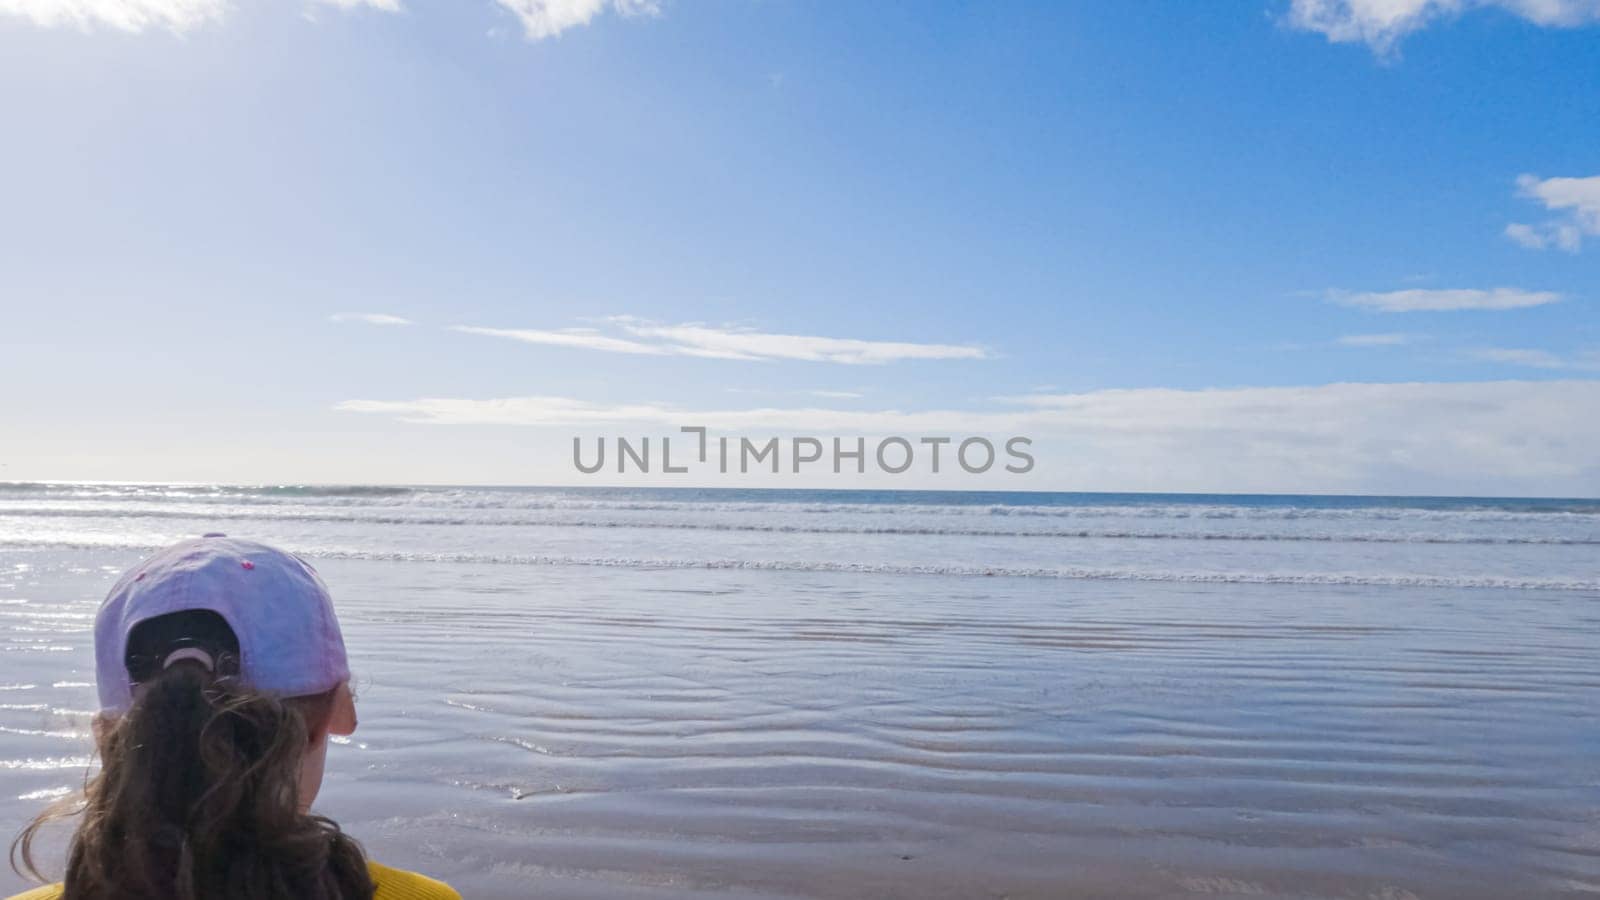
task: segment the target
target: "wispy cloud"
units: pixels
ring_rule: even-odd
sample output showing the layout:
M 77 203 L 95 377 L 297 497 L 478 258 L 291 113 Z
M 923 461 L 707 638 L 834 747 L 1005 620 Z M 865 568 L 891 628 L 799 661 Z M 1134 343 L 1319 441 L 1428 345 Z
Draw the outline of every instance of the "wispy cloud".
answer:
M 182 33 L 222 18 L 233 4 L 228 0 L 0 0 L 0 16 L 18 16 L 42 27 L 69 27 L 83 30 L 104 27 L 135 33 L 154 28 Z M 516 16 L 531 41 L 552 37 L 572 28 L 586 25 L 608 10 L 624 17 L 653 17 L 661 13 L 659 0 L 493 0 Z M 403 9 L 401 0 L 304 0 L 308 6 L 329 6 L 344 9 L 370 8 L 392 13 Z
M 343 411 L 390 414 L 401 421 L 419 424 L 457 425 L 534 425 L 567 426 L 648 422 L 663 423 L 685 414 L 668 407 L 650 404 L 608 405 L 555 396 L 524 396 L 492 399 L 426 398 L 408 401 L 351 400 L 337 404 L 335 409 Z
M 1292 0 L 1285 21 L 1290 27 L 1322 34 L 1332 43 L 1365 43 L 1380 57 L 1393 57 L 1402 38 L 1432 24 L 1477 9 L 1497 9 L 1544 27 L 1578 27 L 1600 21 L 1600 4 L 1592 0 Z
M 555 36 L 571 28 L 587 25 L 596 17 L 609 10 L 625 17 L 656 16 L 660 15 L 660 4 L 655 0 L 495 0 L 499 5 L 510 11 L 521 21 L 525 33 L 530 40 L 539 40 Z
M 492 328 L 476 326 L 452 326 L 455 331 L 533 343 L 629 354 L 690 356 L 734 360 L 791 360 L 857 365 L 871 365 L 910 360 L 984 359 L 989 353 L 978 346 L 880 341 L 760 332 L 749 329 L 698 324 L 663 325 L 627 316 L 614 316 L 603 320 L 614 333 L 608 334 L 594 328 L 574 328 L 553 330 Z
M 784 395 L 817 397 L 831 399 L 861 399 L 865 397 L 864 393 L 855 391 L 839 390 L 813 389 L 784 390 L 766 389 L 734 386 L 722 388 L 726 393 L 750 395 Z
M 989 354 L 978 346 L 880 341 L 760 332 L 748 329 L 709 326 L 700 324 L 660 325 L 628 317 L 616 317 L 612 320 L 630 334 L 659 341 L 692 354 L 740 359 L 778 359 L 827 362 L 856 365 L 886 363 L 907 360 L 983 359 Z
M 1587 371 L 1600 371 L 1600 351 L 1589 351 L 1568 357 L 1544 350 L 1524 348 L 1482 348 L 1469 352 L 1470 356 L 1481 361 L 1552 370 Z
M 386 326 L 404 326 L 414 324 L 411 320 L 401 317 L 385 313 L 337 313 L 329 317 L 330 321 L 336 323 L 356 322 L 373 325 Z
M 315 4 L 335 7 L 340 9 L 349 10 L 364 8 L 371 8 L 387 12 L 400 12 L 403 7 L 399 0 L 310 0 Z
M 1515 288 L 1501 287 L 1492 289 L 1409 289 L 1385 292 L 1358 292 L 1335 290 L 1327 292 L 1326 299 L 1339 304 L 1388 312 L 1396 312 L 1480 310 L 1502 310 L 1532 307 L 1558 302 L 1563 298 L 1559 293 L 1545 291 L 1532 291 Z
M 175 32 L 183 32 L 221 17 L 227 6 L 225 0 L 0 0 L 0 15 L 20 17 L 42 27 L 66 27 L 87 30 L 98 27 L 106 27 L 129 32 L 139 32 L 149 28 L 160 28 Z
M 695 425 L 749 434 L 1029 434 L 1040 459 L 1040 472 L 1065 487 L 1137 489 L 1551 491 L 1580 495 L 1600 490 L 1600 473 L 1591 450 L 1600 440 L 1600 417 L 1572 415 L 1572 410 L 1600 408 L 1600 381 L 1362 384 L 1199 390 L 1143 389 L 1015 396 L 1003 407 L 981 410 L 853 410 L 815 407 L 714 409 L 651 404 L 599 404 L 561 397 L 515 397 L 495 399 L 428 398 L 402 401 L 351 400 L 337 408 L 424 424 L 585 427 L 616 426 L 669 429 Z
M 1380 347 L 1406 345 L 1413 342 L 1414 336 L 1404 333 L 1376 333 L 1374 334 L 1357 334 L 1340 336 L 1335 341 L 1337 345 L 1348 347 Z
M 1600 175 L 1585 177 L 1559 177 L 1544 179 L 1525 174 L 1517 180 L 1520 195 L 1538 202 L 1547 210 L 1558 213 L 1556 217 L 1535 224 L 1513 223 L 1506 226 L 1505 235 L 1519 245 L 1532 249 L 1556 248 L 1577 253 L 1585 236 L 1600 236 Z
M 21 17 L 40 27 L 64 27 L 85 30 L 108 28 L 135 33 L 151 29 L 163 29 L 176 33 L 183 33 L 222 18 L 231 5 L 227 0 L 0 0 L 0 16 Z M 366 7 L 397 13 L 401 8 L 400 0 L 307 0 L 310 5 L 334 6 L 344 9 Z
M 604 335 L 591 328 L 577 328 L 554 330 L 494 328 L 456 325 L 449 330 L 467 334 L 496 337 L 533 344 L 569 347 L 619 353 L 646 355 L 667 355 L 666 349 L 630 340 Z

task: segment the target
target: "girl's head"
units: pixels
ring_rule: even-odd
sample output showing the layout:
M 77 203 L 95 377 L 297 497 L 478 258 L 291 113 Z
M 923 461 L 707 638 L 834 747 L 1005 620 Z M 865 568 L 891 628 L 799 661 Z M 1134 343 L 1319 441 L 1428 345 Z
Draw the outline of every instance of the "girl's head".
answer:
M 360 848 L 331 822 L 307 812 L 321 785 L 328 737 L 354 731 L 355 717 L 343 642 L 326 588 L 310 567 L 296 557 L 268 546 L 212 535 L 172 547 L 123 575 L 102 606 L 95 625 L 98 688 L 102 707 L 94 728 L 102 764 L 76 808 L 81 815 L 69 854 L 64 898 L 369 898 L 373 892 Z M 34 833 L 53 813 L 41 817 L 13 844 L 13 863 L 36 872 L 30 852 Z

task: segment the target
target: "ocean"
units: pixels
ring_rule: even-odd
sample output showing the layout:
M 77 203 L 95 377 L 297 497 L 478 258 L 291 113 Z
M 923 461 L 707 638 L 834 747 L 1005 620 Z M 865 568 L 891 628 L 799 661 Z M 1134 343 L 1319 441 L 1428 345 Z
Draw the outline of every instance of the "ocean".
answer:
M 834 898 L 1097 897 L 1498 898 L 1600 895 L 1600 500 L 651 489 L 110 485 L 0 483 L 0 818 L 10 829 L 81 783 L 90 756 L 92 612 L 116 574 L 156 547 L 213 530 L 278 544 L 309 557 L 335 591 L 355 670 L 362 727 L 332 753 L 319 811 L 335 817 L 379 859 L 448 879 L 470 897 Z

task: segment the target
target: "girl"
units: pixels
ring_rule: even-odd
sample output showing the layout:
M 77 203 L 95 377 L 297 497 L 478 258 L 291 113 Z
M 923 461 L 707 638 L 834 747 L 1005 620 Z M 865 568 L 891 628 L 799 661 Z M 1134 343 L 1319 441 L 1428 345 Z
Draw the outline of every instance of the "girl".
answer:
M 17 895 L 18 900 L 461 900 L 454 890 L 429 878 L 366 861 L 362 848 L 332 821 L 308 811 L 321 785 L 329 735 L 349 735 L 357 726 L 344 645 L 327 590 L 315 572 L 299 558 L 265 545 L 213 534 L 166 549 L 123 575 L 100 608 L 95 624 L 97 686 L 102 709 L 93 726 L 102 765 L 73 811 L 81 815 L 71 841 L 64 882 Z M 39 878 L 32 854 L 34 837 L 45 822 L 68 813 L 47 810 L 12 845 L 12 867 Z

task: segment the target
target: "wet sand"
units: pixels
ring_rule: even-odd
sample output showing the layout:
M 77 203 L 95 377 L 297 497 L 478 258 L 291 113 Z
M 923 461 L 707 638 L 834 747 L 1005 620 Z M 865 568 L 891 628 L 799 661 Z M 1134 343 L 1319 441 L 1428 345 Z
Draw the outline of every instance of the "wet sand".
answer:
M 1316 585 L 1150 583 L 805 572 L 631 570 L 330 560 L 318 564 L 337 592 L 358 677 L 362 728 L 334 753 L 320 810 L 337 818 L 380 859 L 449 879 L 468 897 L 681 898 L 1051 897 L 1572 898 L 1600 895 L 1600 603 L 1595 593 Z M 82 776 L 92 699 L 88 618 L 114 572 L 139 557 L 135 551 L 1 550 L 0 583 L 0 816 L 9 829 Z

